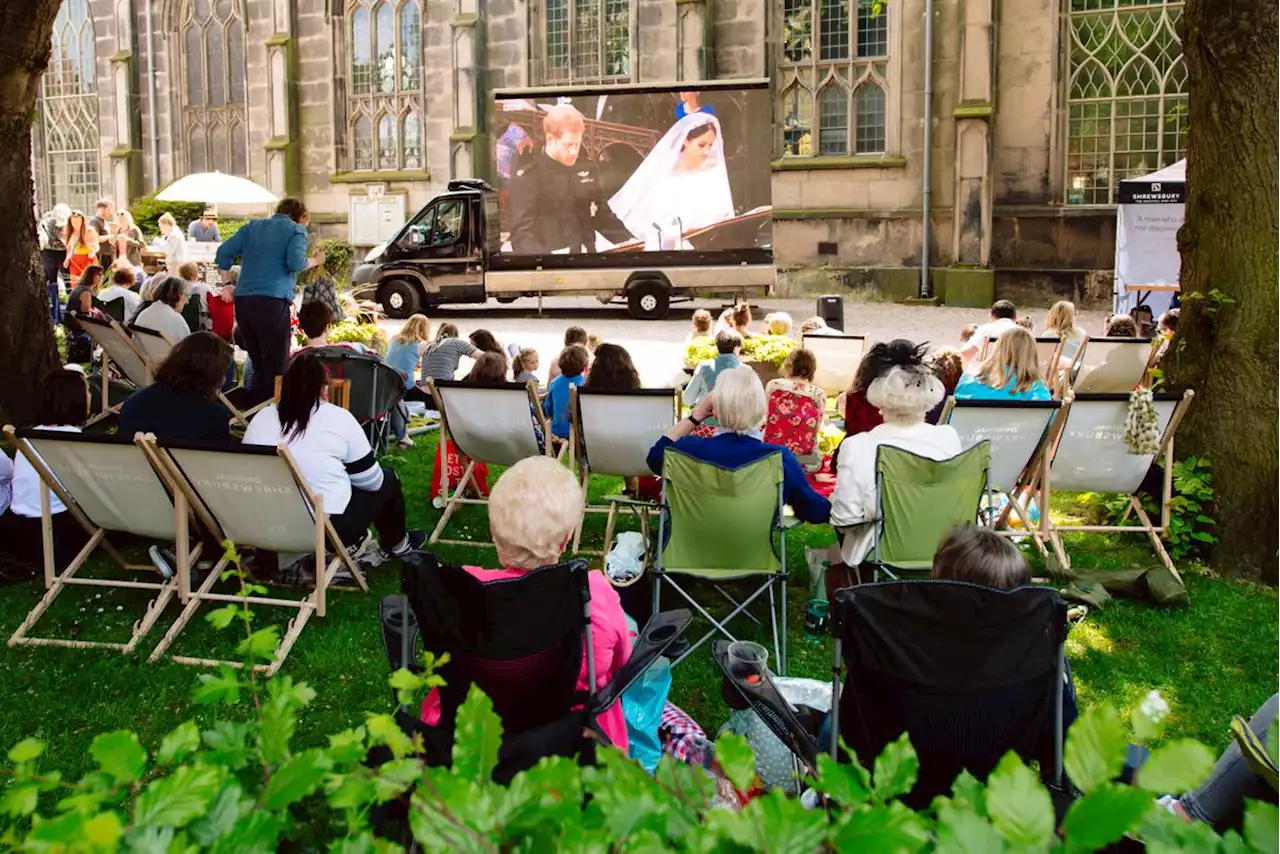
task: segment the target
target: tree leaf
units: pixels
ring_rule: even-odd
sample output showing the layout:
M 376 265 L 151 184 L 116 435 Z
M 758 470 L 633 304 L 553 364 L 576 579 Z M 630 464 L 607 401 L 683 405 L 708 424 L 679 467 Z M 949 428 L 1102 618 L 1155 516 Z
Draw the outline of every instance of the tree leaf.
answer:
M 1114 783 L 1105 783 L 1071 805 L 1063 824 L 1068 852 L 1096 851 L 1120 840 L 1126 833 L 1137 829 L 1153 803 L 1150 794 L 1141 790 Z
M 1153 751 L 1138 771 L 1136 784 L 1147 791 L 1158 794 L 1179 794 L 1190 791 L 1202 783 L 1212 770 L 1215 760 L 1214 756 L 1206 746 L 1193 740 L 1185 739 L 1167 743 Z
M 413 703 L 418 693 L 422 688 L 423 678 L 405 668 L 400 668 L 391 674 L 388 681 L 396 696 L 399 703 L 406 705 Z
M 738 734 L 726 731 L 716 740 L 715 755 L 726 777 L 738 791 L 744 793 L 750 791 L 757 774 L 754 753 L 746 739 Z
M 938 810 L 937 841 L 936 854 L 1003 854 L 1007 844 L 991 825 L 969 806 L 958 806 L 954 804 L 942 804 Z
M 497 764 L 502 735 L 501 721 L 494 710 L 492 702 L 479 687 L 473 684 L 470 688 L 466 699 L 458 709 L 455 740 L 452 753 L 454 774 L 483 786 L 489 782 L 493 771 Z
M 261 799 L 263 806 L 270 810 L 280 811 L 316 791 L 324 780 L 324 776 L 331 764 L 322 750 L 311 749 L 302 752 L 287 761 L 274 772 L 268 782 Z
M 895 801 L 886 806 L 873 806 L 865 805 L 850 813 L 846 813 L 838 825 L 831 840 L 833 847 L 840 852 L 858 852 L 862 854 L 911 854 L 924 848 L 929 839 L 929 830 L 924 820 L 899 802 Z
M 421 777 L 424 765 L 420 760 L 413 758 L 404 758 L 384 763 L 379 767 L 373 781 L 375 797 L 378 803 L 384 803 L 404 793 Z
M 278 840 L 284 825 L 284 817 L 264 810 L 252 810 L 241 816 L 227 833 L 218 839 L 209 847 L 208 854 L 276 854 L 278 847 Z
M 0 811 L 14 818 L 20 818 L 28 816 L 35 812 L 39 798 L 39 785 L 35 783 L 15 784 L 5 791 L 0 799 Z
M 180 761 L 188 755 L 198 749 L 200 745 L 200 732 L 195 722 L 190 720 L 181 724 L 167 735 L 162 741 L 157 754 L 157 763 L 164 766 L 170 766 Z
M 239 701 L 241 684 L 239 676 L 236 670 L 227 665 L 221 665 L 217 673 L 202 673 L 198 675 L 198 686 L 193 696 L 193 701 L 199 705 L 233 704 Z
M 871 795 L 871 783 L 870 774 L 857 761 L 851 753 L 849 763 L 839 763 L 826 753 L 818 756 L 818 778 L 814 788 L 827 795 L 844 808 L 850 809 L 866 802 Z
M 193 840 L 200 845 L 208 846 L 229 832 L 241 814 L 242 789 L 236 781 L 230 780 L 220 789 L 203 815 L 191 823 L 189 831 Z
M 957 804 L 966 803 L 980 816 L 987 816 L 986 801 L 986 789 L 984 784 L 967 771 L 963 771 L 957 776 L 952 788 L 953 799 Z
M 146 766 L 147 752 L 141 745 L 137 735 L 129 731 L 118 730 L 96 736 L 90 746 L 89 752 L 102 771 L 121 783 L 130 783 L 140 778 Z
M 1064 752 L 1064 767 L 1074 785 L 1086 793 L 1118 776 L 1122 772 L 1127 753 L 1128 741 L 1127 730 L 1119 712 L 1109 704 L 1090 708 L 1079 716 L 1068 732 Z
M 274 656 L 279 644 L 279 627 L 273 625 L 254 631 L 237 645 L 237 653 L 246 659 L 251 658 L 254 662 L 261 663 L 271 660 Z
M 1252 848 L 1265 854 L 1275 854 L 1280 848 L 1280 816 L 1276 805 L 1247 799 L 1245 805 L 1243 830 L 1245 839 Z
M 330 735 L 328 752 L 331 761 L 336 765 L 347 765 L 362 761 L 367 751 L 365 745 L 366 732 L 364 726 Z
M 33 738 L 28 738 L 19 742 L 9 749 L 7 756 L 10 762 L 19 765 L 35 760 L 43 753 L 44 747 L 42 742 Z
M 887 745 L 875 762 L 874 783 L 873 791 L 876 797 L 883 801 L 908 793 L 916 784 L 919 762 L 916 752 L 910 742 L 908 734 L 904 732 L 897 740 Z
M 210 612 L 206 615 L 206 619 L 216 630 L 222 630 L 226 628 L 242 613 L 240 607 L 234 604 L 228 604 L 223 607 Z
M 124 827 L 119 817 L 115 812 L 107 811 L 94 816 L 85 822 L 82 830 L 85 840 L 97 849 L 114 850 L 124 834 Z
M 222 768 L 211 765 L 180 766 L 169 775 L 155 780 L 138 796 L 133 823 L 137 827 L 183 827 L 197 817 L 204 814 L 221 784 Z
M 755 840 L 756 850 L 779 854 L 812 854 L 823 846 L 827 835 L 828 825 L 825 813 L 819 810 L 806 810 L 797 798 L 788 798 L 781 789 L 774 789 L 764 796 L 753 799 L 747 806 L 740 817 L 759 834 Z
M 248 762 L 248 750 L 246 742 L 249 731 L 247 725 L 228 721 L 216 721 L 210 729 L 203 732 L 202 737 L 207 752 L 206 757 L 210 762 L 225 765 L 233 770 L 241 770 Z
M 1050 796 L 1034 773 L 1022 763 L 1015 753 L 1008 752 L 988 779 L 987 800 L 988 812 L 995 826 L 1009 842 L 1019 845 L 1042 847 L 1047 846 L 1054 833 L 1054 813 Z

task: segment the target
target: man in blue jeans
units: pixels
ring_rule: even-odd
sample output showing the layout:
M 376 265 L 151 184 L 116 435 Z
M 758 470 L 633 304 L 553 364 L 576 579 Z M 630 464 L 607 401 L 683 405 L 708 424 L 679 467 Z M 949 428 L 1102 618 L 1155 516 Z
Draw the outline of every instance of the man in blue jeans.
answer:
M 231 266 L 240 258 L 239 280 L 232 286 L 235 305 L 235 316 L 254 370 L 245 403 L 251 405 L 270 398 L 274 392 L 275 377 L 282 374 L 290 350 L 291 308 L 296 288 L 296 274 L 324 263 L 324 252 L 319 252 L 307 260 L 309 214 L 303 201 L 288 196 L 279 203 L 274 216 L 249 222 L 218 247 L 216 261 L 224 283 L 229 283 Z

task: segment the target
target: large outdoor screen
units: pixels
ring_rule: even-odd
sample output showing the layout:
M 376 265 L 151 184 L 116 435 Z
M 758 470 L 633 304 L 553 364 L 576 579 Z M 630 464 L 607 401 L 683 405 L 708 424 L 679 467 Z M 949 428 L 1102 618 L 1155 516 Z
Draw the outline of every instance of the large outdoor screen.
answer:
M 713 86 L 695 90 L 621 88 L 566 92 L 500 93 L 496 98 L 494 137 L 499 186 L 500 254 L 510 256 L 538 256 L 546 263 L 593 263 L 646 262 L 640 254 L 665 253 L 672 261 L 765 260 L 771 257 L 770 124 L 768 92 L 763 84 L 731 87 Z

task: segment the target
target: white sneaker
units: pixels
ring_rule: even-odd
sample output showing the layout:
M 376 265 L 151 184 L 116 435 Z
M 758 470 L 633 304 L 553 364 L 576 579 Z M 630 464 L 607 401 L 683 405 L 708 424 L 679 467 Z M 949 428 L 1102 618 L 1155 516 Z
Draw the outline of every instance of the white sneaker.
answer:
M 414 447 L 415 444 L 412 438 L 406 435 L 405 437 L 397 441 L 396 447 L 400 449 L 408 449 Z

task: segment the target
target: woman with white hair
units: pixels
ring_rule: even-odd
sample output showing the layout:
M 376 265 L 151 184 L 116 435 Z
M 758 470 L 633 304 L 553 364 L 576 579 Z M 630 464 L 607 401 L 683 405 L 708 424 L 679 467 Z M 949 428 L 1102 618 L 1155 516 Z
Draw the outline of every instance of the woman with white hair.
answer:
M 673 447 L 694 458 L 727 469 L 735 469 L 779 452 L 783 456 L 784 498 L 800 520 L 812 523 L 827 522 L 831 511 L 831 504 L 813 489 L 799 460 L 789 449 L 761 441 L 757 436 L 766 416 L 767 404 L 764 387 L 755 371 L 746 365 L 726 370 L 718 376 L 714 391 L 700 402 L 690 413 L 659 438 L 648 454 L 647 463 L 655 474 L 661 474 L 665 449 Z M 705 419 L 715 416 L 721 430 L 713 437 L 701 438 L 692 435 Z
M 547 457 L 526 458 L 505 471 L 492 488 L 488 506 L 490 529 L 502 569 L 465 566 L 466 571 L 482 582 L 510 579 L 557 564 L 581 520 L 584 506 L 583 492 L 573 473 L 555 460 Z M 617 591 L 600 571 L 589 572 L 591 615 L 590 625 L 595 661 L 596 689 L 603 688 L 629 659 L 631 651 L 630 632 Z M 626 722 L 620 700 L 596 719 L 614 746 L 626 753 L 628 746 Z M 422 705 L 421 721 L 433 726 L 439 722 L 440 706 L 438 693 L 433 690 Z M 584 651 L 577 687 L 581 692 L 587 690 L 588 669 Z
M 830 520 L 842 535 L 840 548 L 843 561 L 849 567 L 859 567 L 872 548 L 877 511 L 875 466 L 878 448 L 882 445 L 894 446 L 933 460 L 945 460 L 963 451 L 958 433 L 950 425 L 930 425 L 924 418 L 942 399 L 945 393 L 942 382 L 925 362 L 927 346 L 900 339 L 872 347 L 867 358 L 872 360 L 872 379 L 866 393 L 868 402 L 881 411 L 884 422 L 869 431 L 848 437 L 839 448 L 836 486 L 833 493 Z

